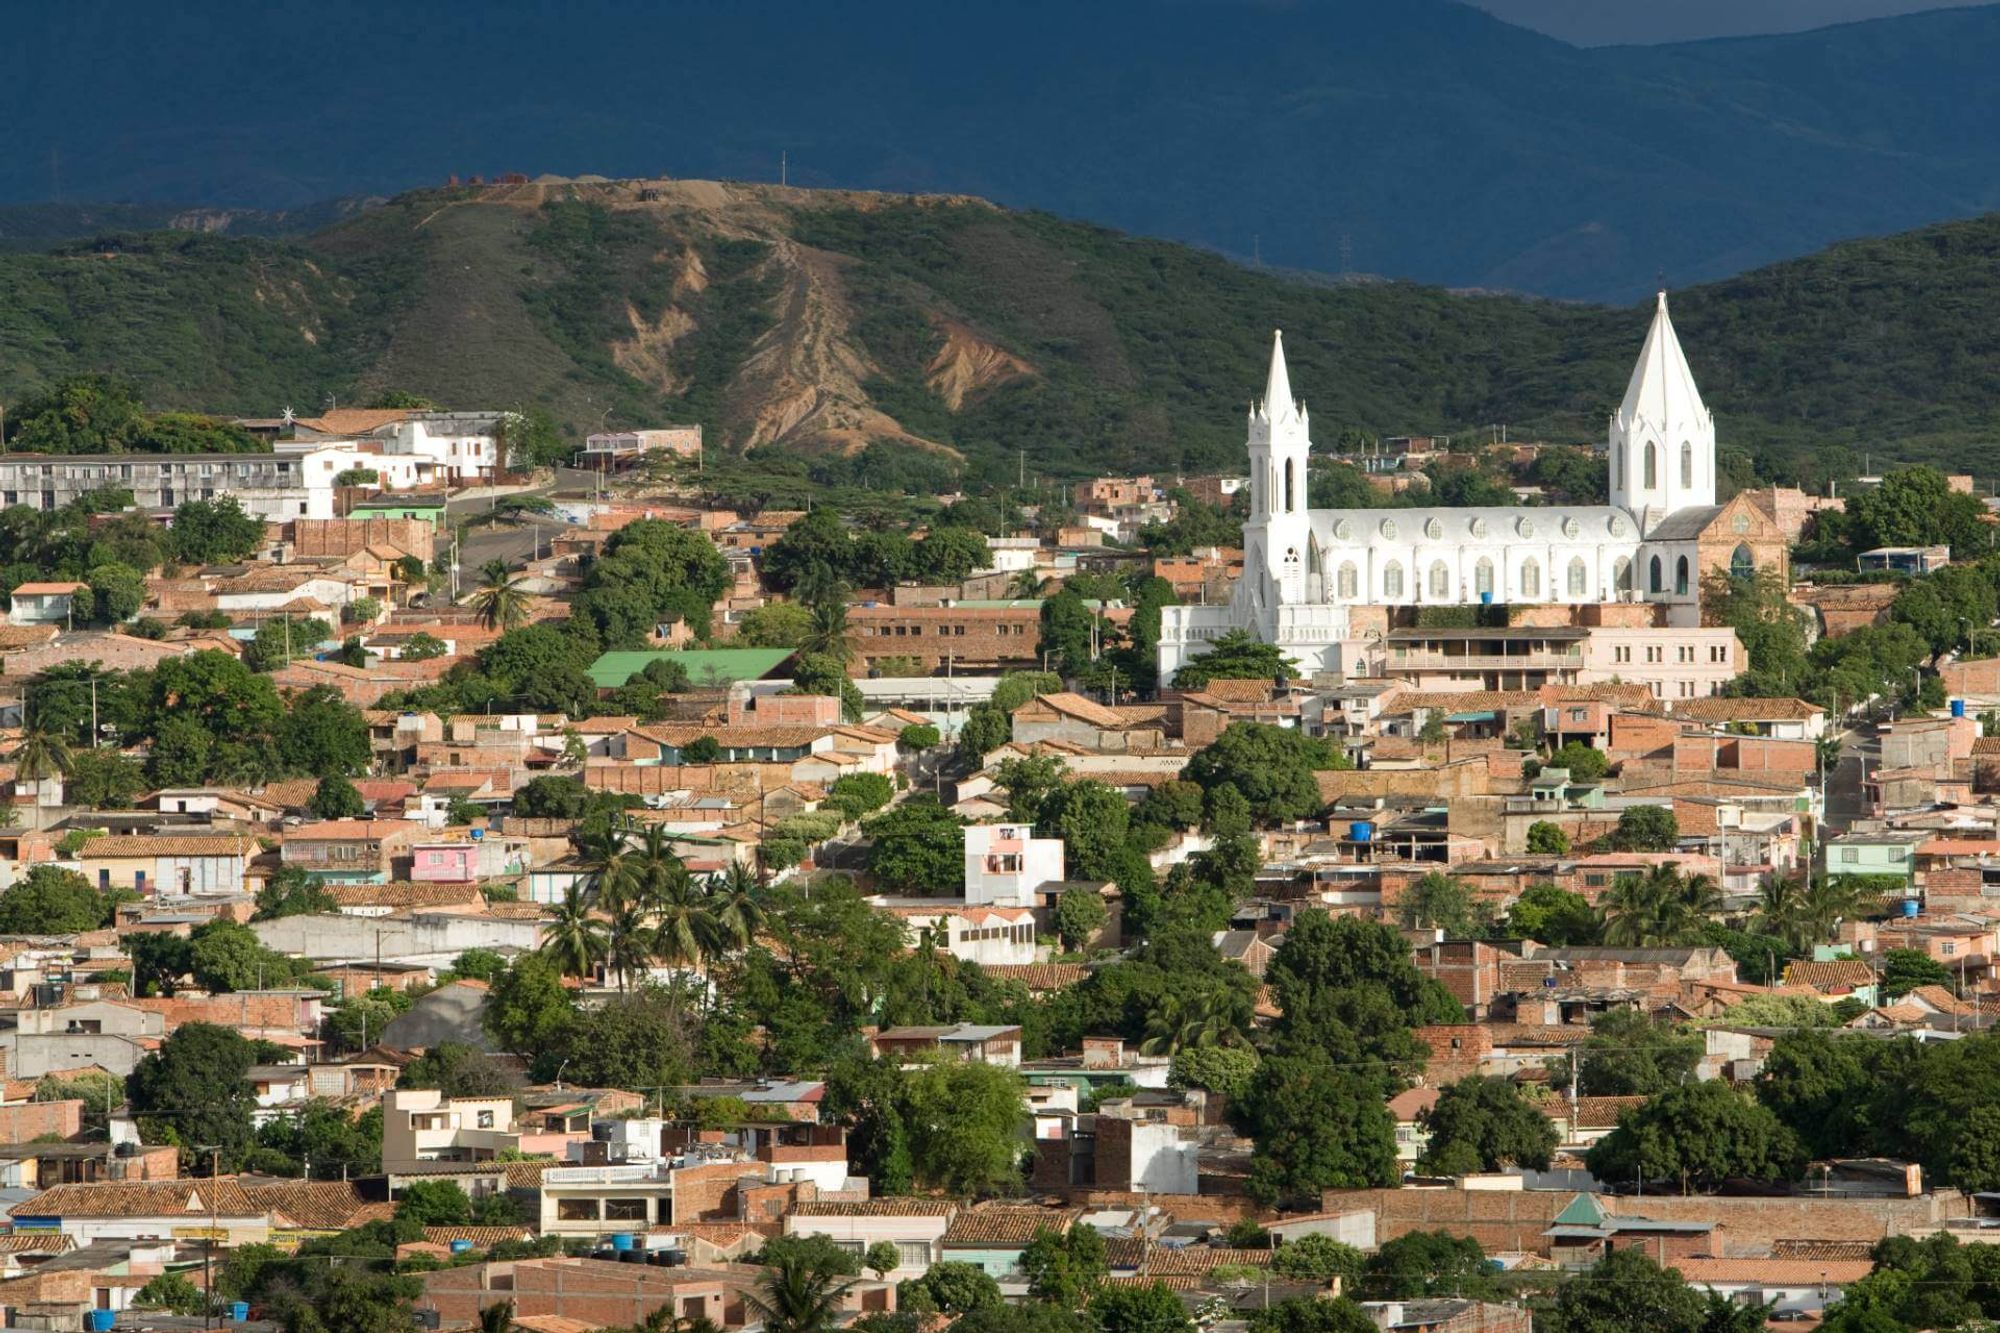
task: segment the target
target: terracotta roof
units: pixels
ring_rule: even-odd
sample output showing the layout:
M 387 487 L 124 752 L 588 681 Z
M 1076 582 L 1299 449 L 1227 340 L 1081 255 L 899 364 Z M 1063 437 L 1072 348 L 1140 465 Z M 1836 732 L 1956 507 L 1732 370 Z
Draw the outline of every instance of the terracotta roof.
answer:
M 1228 679 L 1211 679 L 1204 688 L 1202 692 L 1221 700 L 1232 702 L 1262 702 L 1270 700 L 1275 692 L 1272 680 L 1262 678 Z
M 813 1201 L 797 1203 L 792 1215 L 806 1217 L 875 1217 L 910 1216 L 950 1217 L 957 1211 L 958 1205 L 948 1200 L 917 1198 L 877 1198 L 861 1201 Z
M 250 838 L 228 835 L 106 835 L 91 839 L 83 845 L 79 855 L 83 861 L 114 859 L 155 857 L 246 856 L 252 854 L 255 845 Z
M 382 820 L 338 819 L 305 823 L 286 830 L 286 837 L 303 840 L 378 840 L 401 832 L 422 832 L 425 826 L 415 821 L 394 819 Z
M 1873 984 L 1876 978 L 1873 968 L 1866 961 L 1852 959 L 1820 962 L 1810 961 L 1795 961 L 1788 964 L 1784 972 L 1784 979 L 1789 983 L 1810 986 L 1816 990 L 1849 989 Z
M 27 582 L 16 586 L 12 591 L 13 596 L 41 596 L 67 594 L 88 587 L 88 584 L 79 582 Z
M 483 903 L 483 896 L 479 884 L 456 884 L 399 881 L 383 884 L 329 884 L 321 887 L 341 907 L 385 906 L 390 907 L 413 907 Z
M 1059 691 L 1038 696 L 1020 705 L 1016 712 L 1039 705 L 1044 706 L 1062 715 L 1074 718 L 1100 728 L 1117 729 L 1125 725 L 1124 720 L 1113 710 L 1074 692 Z
M 944 1244 L 1027 1244 L 1042 1230 L 1067 1232 L 1080 1211 L 1017 1206 L 985 1205 L 959 1212 L 951 1221 L 942 1239 Z
M 428 1242 L 447 1245 L 454 1240 L 469 1240 L 478 1248 L 484 1249 L 505 1241 L 525 1239 L 534 1235 L 533 1228 L 525 1225 L 509 1226 L 426 1226 L 423 1230 L 424 1239 Z
M 1811 1239 L 1778 1239 L 1773 1242 L 1772 1249 L 1774 1258 L 1824 1261 L 1831 1260 L 1872 1260 L 1873 1241 L 1846 1241 Z
M 1804 1259 L 1764 1257 L 1760 1258 L 1678 1258 L 1672 1264 L 1689 1283 L 1763 1283 L 1787 1286 L 1814 1286 L 1822 1282 L 1839 1285 L 1858 1281 L 1873 1271 L 1873 1260 Z
M 270 1211 L 274 1222 L 283 1221 L 301 1229 L 339 1231 L 369 1222 L 393 1218 L 394 1206 L 387 1202 L 367 1200 L 351 1183 L 337 1181 L 315 1182 L 300 1180 L 277 1184 L 246 1186 L 242 1191 L 258 1211 Z
M 1967 1014 L 1975 1012 L 1975 1007 L 1954 995 L 1944 985 L 1930 984 L 1913 988 L 1905 996 L 1906 1001 L 1917 1001 L 1945 1014 Z
M 0 1254 L 25 1253 L 60 1253 L 77 1247 L 74 1238 L 63 1233 L 26 1232 L 0 1235 Z
M 58 628 L 52 622 L 36 625 L 15 626 L 11 625 L 0 625 L 0 653 L 49 642 L 58 636 Z
M 1155 1245 L 1149 1248 L 1140 1265 L 1140 1276 L 1151 1278 L 1203 1277 L 1218 1266 L 1269 1266 L 1275 1253 L 1272 1249 L 1243 1249 L 1202 1246 L 1171 1248 Z
M 334 408 L 315 418 L 299 418 L 297 424 L 320 434 L 343 436 L 360 435 L 409 419 L 413 409 Z
M 146 1182 L 112 1182 L 59 1185 L 7 1210 L 12 1217 L 97 1218 L 175 1216 L 211 1213 L 234 1218 L 262 1216 L 267 1210 L 254 1204 L 234 1178 L 209 1180 L 183 1179 Z
M 806 746 L 836 730 L 830 726 L 789 725 L 733 726 L 684 723 L 663 723 L 632 728 L 633 733 L 654 741 L 678 748 L 704 736 L 712 736 L 725 746 L 738 747 L 749 746 L 787 748 Z
M 1031 964 L 995 964 L 983 965 L 982 970 L 987 977 L 997 980 L 1021 982 L 1031 992 L 1060 990 L 1078 984 L 1088 976 L 1088 969 L 1078 964 L 1035 963 Z
M 1795 697 L 1759 698 L 1705 696 L 1697 698 L 1671 702 L 1670 711 L 1672 717 L 1714 722 L 1743 721 L 1804 721 L 1824 715 L 1826 709 Z

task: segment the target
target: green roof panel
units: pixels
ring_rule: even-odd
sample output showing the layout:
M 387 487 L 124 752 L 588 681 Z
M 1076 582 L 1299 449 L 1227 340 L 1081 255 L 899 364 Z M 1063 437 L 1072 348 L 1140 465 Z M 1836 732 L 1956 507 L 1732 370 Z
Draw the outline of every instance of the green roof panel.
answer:
M 717 686 L 767 677 L 792 657 L 792 649 L 741 648 L 701 650 L 636 650 L 607 652 L 593 663 L 588 673 L 599 688 L 612 689 L 621 687 L 656 660 L 668 660 L 680 663 L 695 687 Z

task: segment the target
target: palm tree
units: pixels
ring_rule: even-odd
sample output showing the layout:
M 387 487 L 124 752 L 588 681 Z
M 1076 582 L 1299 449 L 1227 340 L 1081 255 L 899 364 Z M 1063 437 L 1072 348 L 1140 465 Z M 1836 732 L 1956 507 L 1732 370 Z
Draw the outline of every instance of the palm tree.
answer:
M 1014 577 L 1008 589 L 1008 596 L 1015 598 L 1028 599 L 1040 597 L 1044 588 L 1043 580 L 1032 570 L 1020 570 Z
M 848 610 L 844 597 L 844 589 L 837 589 L 835 596 L 815 602 L 811 611 L 811 623 L 799 641 L 798 650 L 802 653 L 812 653 L 834 657 L 844 666 L 852 659 L 853 651 L 849 638 Z
M 520 626 L 527 618 L 527 594 L 525 582 L 512 578 L 504 561 L 496 559 L 487 562 L 481 569 L 482 583 L 472 596 L 470 603 L 485 628 L 505 632 Z
M 707 887 L 712 903 L 712 910 L 734 947 L 740 948 L 748 945 L 764 924 L 765 914 L 761 899 L 762 889 L 756 872 L 742 862 L 732 860 L 725 871 L 710 878 Z
M 1172 1054 L 1184 1048 L 1241 1045 L 1253 1019 L 1251 1002 L 1242 993 L 1218 985 L 1191 992 L 1176 991 L 1165 994 L 1147 1018 L 1146 1035 L 1139 1046 L 1142 1054 Z
M 612 911 L 605 929 L 604 959 L 608 967 L 616 971 L 621 994 L 626 991 L 631 973 L 645 969 L 652 957 L 656 948 L 655 933 L 648 923 L 649 910 L 637 899 L 627 899 L 620 902 Z
M 514 1326 L 514 1316 L 515 1306 L 512 1301 L 505 1301 L 480 1308 L 477 1326 L 479 1333 L 510 1333 Z
M 566 892 L 563 902 L 557 906 L 546 928 L 539 951 L 550 959 L 563 974 L 582 978 L 590 974 L 607 953 L 605 925 L 591 915 L 591 907 L 581 886 L 573 884 Z
M 1833 937 L 1842 921 L 1870 914 L 1881 907 L 1880 894 L 1863 888 L 1854 877 L 1820 874 L 1812 877 L 1805 887 L 1801 903 L 1801 913 L 1804 927 L 1810 934 L 1810 942 L 1826 941 Z
M 1756 931 L 1783 940 L 1790 950 L 1802 949 L 1812 931 L 1806 916 L 1803 888 L 1800 879 L 1775 873 L 1764 876 L 1760 884 L 1758 905 L 1751 922 Z
M 578 832 L 574 837 L 578 861 L 588 872 L 589 896 L 593 902 L 609 905 L 620 901 L 632 891 L 636 866 L 628 850 L 628 835 L 637 830 L 638 824 L 631 816 L 621 814 L 608 823 Z
M 811 1256 L 794 1251 L 787 1253 L 758 1279 L 755 1290 L 746 1293 L 746 1302 L 768 1333 L 826 1333 L 839 1322 L 841 1300 L 854 1285 L 856 1280 L 841 1273 L 826 1256 Z
M 1604 943 L 1612 947 L 1671 947 L 1699 940 L 1705 923 L 1721 908 L 1721 889 L 1706 875 L 1683 876 L 1674 862 L 1651 867 L 1642 875 L 1621 877 L 1603 897 Z
M 31 789 L 52 778 L 68 778 L 73 771 L 74 755 L 70 746 L 59 734 L 38 728 L 26 732 L 13 754 L 17 784 Z M 37 792 L 34 807 L 39 828 L 41 803 Z

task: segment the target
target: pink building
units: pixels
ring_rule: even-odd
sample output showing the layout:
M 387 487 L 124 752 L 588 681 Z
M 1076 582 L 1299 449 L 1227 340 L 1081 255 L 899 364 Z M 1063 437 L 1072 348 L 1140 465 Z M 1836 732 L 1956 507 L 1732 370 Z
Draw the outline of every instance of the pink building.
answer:
M 453 841 L 415 844 L 412 849 L 411 879 L 420 882 L 461 884 L 473 882 L 479 875 L 479 847 L 473 842 Z
M 1726 684 L 1746 669 L 1746 653 L 1732 628 L 1624 627 L 1603 626 L 1591 629 L 1583 645 L 1583 663 L 1576 680 L 1582 685 L 1615 681 L 1645 684 L 1659 700 L 1695 699 L 1720 694 Z

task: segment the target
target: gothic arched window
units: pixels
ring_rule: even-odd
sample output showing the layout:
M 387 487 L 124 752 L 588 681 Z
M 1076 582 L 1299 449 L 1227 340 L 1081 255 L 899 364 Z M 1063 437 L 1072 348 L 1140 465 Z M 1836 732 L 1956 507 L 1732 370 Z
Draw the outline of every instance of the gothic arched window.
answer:
M 1475 566 L 1474 577 L 1475 593 L 1482 596 L 1490 596 L 1494 590 L 1494 567 L 1490 559 L 1481 556 Z
M 1662 561 L 1658 555 L 1651 558 L 1649 588 L 1652 593 L 1660 593 L 1664 591 Z
M 1649 441 L 1644 447 L 1643 488 L 1648 490 L 1656 488 L 1658 484 L 1658 451 L 1656 445 Z
M 1684 441 L 1681 453 L 1681 469 L 1680 486 L 1685 489 L 1691 489 L 1694 485 L 1694 457 L 1691 443 Z
M 1287 459 L 1284 464 L 1283 481 L 1284 513 L 1296 512 L 1294 466 L 1292 459 Z
M 1677 562 L 1676 570 L 1675 591 L 1677 595 L 1684 596 L 1688 594 L 1690 581 L 1689 574 L 1689 563 L 1686 556 L 1680 556 Z
M 1404 591 L 1404 576 L 1403 569 L 1399 561 L 1391 560 L 1385 565 L 1383 573 L 1383 594 L 1385 598 L 1392 599 L 1402 598 Z
M 1739 544 L 1732 554 L 1730 565 L 1731 578 L 1746 579 L 1753 577 L 1755 570 L 1754 557 L 1748 546 Z
M 1450 592 L 1449 570 L 1442 560 L 1432 562 L 1429 571 L 1429 594 L 1433 600 L 1444 600 L 1449 598 Z
M 1567 575 L 1567 593 L 1570 598 L 1581 599 L 1587 595 L 1587 568 L 1581 557 L 1574 557 L 1569 564 Z
M 1337 595 L 1344 599 L 1354 599 L 1358 594 L 1357 567 L 1351 562 L 1344 562 L 1340 565 L 1337 575 Z
M 1520 574 L 1520 589 L 1524 598 L 1538 598 L 1541 594 L 1541 574 L 1539 563 L 1531 557 L 1523 561 Z

